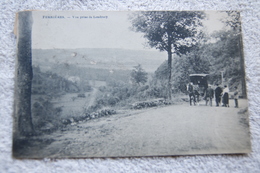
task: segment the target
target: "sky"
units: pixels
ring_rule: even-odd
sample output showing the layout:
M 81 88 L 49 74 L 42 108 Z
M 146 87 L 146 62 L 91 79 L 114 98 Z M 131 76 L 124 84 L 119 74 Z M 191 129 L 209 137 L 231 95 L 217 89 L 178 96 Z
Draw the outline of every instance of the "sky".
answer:
M 142 33 L 137 33 L 130 30 L 131 24 L 127 16 L 132 12 L 99 12 L 95 11 L 89 12 L 60 12 L 56 11 L 52 12 L 42 12 L 38 11 L 33 13 L 33 22 L 32 45 L 32 49 L 64 49 L 87 48 L 118 48 L 138 50 L 145 50 L 158 51 L 145 46 L 146 41 Z M 216 30 L 220 30 L 223 26 L 219 19 L 226 16 L 221 13 L 213 11 L 207 12 L 208 20 L 204 20 L 203 22 L 206 27 L 208 32 L 211 33 Z
M 145 41 L 141 33 L 135 33 L 128 28 L 131 26 L 128 20 L 128 12 L 116 12 L 118 13 L 110 12 L 57 12 L 48 12 L 48 16 L 53 16 L 57 15 L 66 17 L 63 19 L 54 18 L 48 19 L 44 19 L 43 16 L 47 16 L 45 12 L 40 13 L 38 12 L 33 15 L 33 48 L 40 48 L 44 49 L 57 48 L 112 48 L 137 49 L 143 49 L 143 44 Z M 103 16 L 108 18 L 94 18 L 94 16 Z M 92 18 L 82 18 L 87 16 L 92 16 Z

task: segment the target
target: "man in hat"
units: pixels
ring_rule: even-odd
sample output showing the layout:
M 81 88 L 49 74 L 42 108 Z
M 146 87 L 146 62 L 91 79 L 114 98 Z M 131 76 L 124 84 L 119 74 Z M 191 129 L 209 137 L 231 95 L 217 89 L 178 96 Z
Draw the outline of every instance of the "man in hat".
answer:
M 219 106 L 220 102 L 221 102 L 222 88 L 218 86 L 220 85 L 216 84 L 215 94 L 216 106 Z

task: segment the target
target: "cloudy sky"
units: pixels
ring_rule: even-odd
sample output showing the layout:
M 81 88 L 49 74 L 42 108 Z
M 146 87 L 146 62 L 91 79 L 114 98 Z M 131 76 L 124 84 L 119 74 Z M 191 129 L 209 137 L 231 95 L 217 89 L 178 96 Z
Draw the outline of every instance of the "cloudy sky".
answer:
M 150 49 L 145 45 L 146 40 L 142 37 L 142 33 L 136 33 L 130 30 L 131 24 L 128 19 L 128 14 L 132 12 L 40 12 L 33 12 L 33 23 L 32 44 L 32 48 L 37 49 L 63 49 L 86 48 L 120 48 L 138 50 L 156 50 Z M 223 13 L 212 11 L 207 12 L 208 19 L 204 21 L 204 24 L 210 32 L 221 29 L 223 26 L 219 19 L 225 17 Z

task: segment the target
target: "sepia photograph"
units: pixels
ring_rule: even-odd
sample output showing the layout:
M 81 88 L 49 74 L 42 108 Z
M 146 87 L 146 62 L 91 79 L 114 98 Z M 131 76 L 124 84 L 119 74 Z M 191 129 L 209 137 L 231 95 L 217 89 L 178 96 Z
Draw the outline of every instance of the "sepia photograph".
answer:
M 70 158 L 164 156 L 204 154 L 242 154 L 251 152 L 248 106 L 240 15 L 240 11 L 101 11 L 84 12 L 70 11 L 25 11 L 17 13 L 16 25 L 17 49 L 13 136 L 13 158 Z

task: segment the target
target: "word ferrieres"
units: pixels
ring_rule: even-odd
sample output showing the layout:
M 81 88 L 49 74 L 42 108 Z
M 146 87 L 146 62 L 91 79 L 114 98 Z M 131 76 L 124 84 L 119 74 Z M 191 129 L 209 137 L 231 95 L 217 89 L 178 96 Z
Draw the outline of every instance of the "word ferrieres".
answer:
M 53 16 L 44 16 L 41 18 L 46 19 L 60 19 L 71 18 L 82 19 L 86 18 L 85 19 L 89 18 L 89 19 L 93 18 L 94 19 L 106 19 L 109 17 L 107 16 L 74 16 L 68 17 L 55 15 Z

